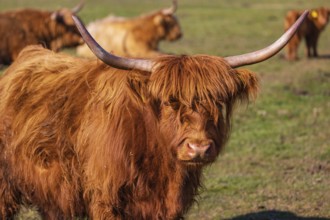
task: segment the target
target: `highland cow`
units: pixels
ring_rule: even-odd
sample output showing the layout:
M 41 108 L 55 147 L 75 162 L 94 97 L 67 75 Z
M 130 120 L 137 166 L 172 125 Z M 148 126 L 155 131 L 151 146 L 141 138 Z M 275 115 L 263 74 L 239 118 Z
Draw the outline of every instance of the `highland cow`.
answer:
M 174 13 L 177 8 L 177 3 L 175 0 L 172 7 L 163 9 L 136 17 L 132 18 L 126 18 L 111 16 L 90 23 L 87 27 L 88 30 L 103 48 L 110 51 L 119 56 L 138 58 L 151 58 L 163 54 L 160 50 L 159 47 L 160 42 L 164 40 L 169 41 L 174 41 L 180 39 L 182 35 L 181 28 L 178 20 Z M 84 57 L 95 57 L 86 44 L 77 47 L 77 55 Z
M 322 7 L 315 9 L 311 10 L 309 15 L 300 27 L 297 32 L 289 42 L 286 47 L 286 54 L 285 56 L 287 60 L 294 60 L 298 59 L 298 48 L 300 43 L 304 38 L 306 46 L 306 56 L 310 58 L 313 57 L 318 57 L 317 45 L 321 33 L 325 28 L 329 20 L 330 10 Z M 303 12 L 301 11 L 292 10 L 287 13 L 284 24 L 285 30 L 289 29 L 292 24 L 296 21 Z
M 81 3 L 71 10 L 66 8 L 54 11 L 44 11 L 36 9 L 22 9 L 4 12 L 0 13 L 0 64 L 9 65 L 15 60 L 21 50 L 28 45 L 41 44 L 45 47 L 57 52 L 62 48 L 78 46 L 84 42 L 73 21 L 71 16 L 79 11 L 82 7 L 82 3 Z
M 248 101 L 257 94 L 258 82 L 255 73 L 237 67 L 264 61 L 278 52 L 287 42 L 294 33 L 306 14 L 303 15 L 280 39 L 267 48 L 254 52 L 225 58 L 205 55 L 188 56 L 184 55 L 176 56 L 172 55 L 162 56 L 152 59 L 135 59 L 119 57 L 104 51 L 89 34 L 77 17 L 74 19 L 87 44 L 103 62 L 96 60 L 83 59 L 59 53 L 55 53 L 38 46 L 29 46 L 22 51 L 16 61 L 9 67 L 0 80 L 0 215 L 2 219 L 12 218 L 22 202 L 37 206 L 45 219 L 72 219 L 76 217 L 87 216 L 92 219 L 181 219 L 192 204 L 200 186 L 203 167 L 214 162 L 228 139 L 230 128 L 230 121 L 234 104 L 238 101 Z

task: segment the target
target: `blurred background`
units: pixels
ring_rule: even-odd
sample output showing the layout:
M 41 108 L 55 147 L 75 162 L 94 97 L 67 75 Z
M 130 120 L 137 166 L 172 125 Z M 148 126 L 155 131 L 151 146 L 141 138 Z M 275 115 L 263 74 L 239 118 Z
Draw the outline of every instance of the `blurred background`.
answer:
M 296 61 L 285 61 L 284 50 L 272 58 L 262 63 L 244 67 L 255 71 L 261 79 L 260 94 L 255 102 L 236 109 L 233 119 L 232 134 L 225 150 L 216 163 L 206 168 L 204 178 L 204 187 L 195 206 L 190 211 L 186 219 L 221 219 L 242 220 L 295 219 L 306 220 L 319 219 L 323 220 L 330 219 L 330 26 L 321 33 L 318 46 L 319 58 L 307 59 L 304 54 L 305 42 L 300 43 L 298 52 L 300 59 Z M 330 8 L 330 0 L 221 0 L 178 0 L 178 7 L 176 13 L 181 25 L 183 36 L 180 40 L 173 42 L 160 42 L 161 50 L 176 54 L 206 54 L 218 56 L 227 56 L 250 52 L 264 47 L 275 41 L 284 31 L 284 17 L 291 8 L 299 10 L 317 8 L 322 6 Z M 172 2 L 167 0 L 85 0 L 85 6 L 78 15 L 86 24 L 111 14 L 119 16 L 132 17 L 171 6 Z M 64 7 L 73 8 L 79 1 L 69 0 L 0 0 L 0 12 L 11 9 L 31 7 L 48 10 L 54 10 Z M 75 49 L 67 49 L 62 52 L 75 55 Z M 17 218 L 26 219 L 23 214 Z M 25 210 L 25 214 L 31 211 Z

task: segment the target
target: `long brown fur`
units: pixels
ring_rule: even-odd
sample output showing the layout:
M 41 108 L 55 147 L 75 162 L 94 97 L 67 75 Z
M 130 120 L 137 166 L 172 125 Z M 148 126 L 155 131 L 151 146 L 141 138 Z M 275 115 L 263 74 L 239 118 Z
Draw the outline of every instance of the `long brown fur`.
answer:
M 0 219 L 11 219 L 22 202 L 36 205 L 45 219 L 70 219 L 87 215 L 92 219 L 181 219 L 192 204 L 200 186 L 203 167 L 214 161 L 226 142 L 230 129 L 230 118 L 235 101 L 247 101 L 257 94 L 257 77 L 249 70 L 234 70 L 223 59 L 204 55 L 194 56 L 167 56 L 156 59 L 155 69 L 152 73 L 120 70 L 107 66 L 99 61 L 91 61 L 54 53 L 40 47 L 30 46 L 23 50 L 18 58 L 0 79 Z M 186 162 L 182 159 L 187 157 L 185 141 L 193 139 L 201 141 L 202 137 L 210 138 L 215 142 L 214 152 L 208 160 L 200 163 Z
M 312 58 L 313 57 L 318 57 L 317 45 L 321 33 L 325 28 L 328 23 L 330 15 L 330 9 L 323 7 L 319 7 L 321 8 L 311 9 L 309 14 L 302 24 L 299 28 L 297 32 L 292 38 L 289 42 L 286 47 L 286 56 L 285 56 L 287 60 L 298 60 L 298 48 L 300 43 L 304 38 L 306 46 L 306 57 Z M 290 10 L 287 14 L 285 18 L 284 25 L 285 31 L 288 30 L 304 11 Z
M 79 32 L 75 26 L 71 17 L 73 13 L 68 9 L 64 8 L 56 11 L 44 11 L 36 9 L 22 9 L 10 11 L 7 11 L 0 13 L 0 34 L 1 38 L 0 45 L 0 64 L 5 64 L 7 65 L 13 62 L 24 47 L 28 45 L 34 45 L 41 44 L 45 47 L 54 51 L 58 51 L 63 48 L 76 46 L 83 43 L 83 41 Z

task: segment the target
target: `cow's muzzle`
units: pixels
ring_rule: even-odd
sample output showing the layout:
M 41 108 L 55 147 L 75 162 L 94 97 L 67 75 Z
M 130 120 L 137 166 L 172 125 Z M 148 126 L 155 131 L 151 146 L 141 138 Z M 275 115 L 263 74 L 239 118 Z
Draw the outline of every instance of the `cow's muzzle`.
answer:
M 208 141 L 188 141 L 184 143 L 180 150 L 179 159 L 184 162 L 193 163 L 205 163 L 212 162 L 216 157 L 216 148 L 214 142 L 210 140 L 206 140 Z

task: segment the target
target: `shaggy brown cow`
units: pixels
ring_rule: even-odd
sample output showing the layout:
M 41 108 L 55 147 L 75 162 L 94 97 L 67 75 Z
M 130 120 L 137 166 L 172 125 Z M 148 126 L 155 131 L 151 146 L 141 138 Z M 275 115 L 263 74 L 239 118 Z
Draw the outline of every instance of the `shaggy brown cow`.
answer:
M 82 3 L 71 10 L 65 8 L 55 11 L 43 11 L 35 9 L 22 9 L 0 13 L 0 64 L 8 65 L 14 60 L 15 60 L 19 53 L 25 46 L 35 44 L 42 44 L 47 48 L 57 51 L 65 47 L 71 47 L 79 45 L 83 43 L 83 39 L 75 26 L 71 16 L 79 11 L 82 7 Z
M 31 46 L 24 49 L 16 61 L 9 67 L 0 80 L 0 216 L 4 219 L 12 218 L 22 202 L 37 206 L 46 219 L 72 219 L 76 216 L 88 215 L 92 219 L 181 219 L 192 204 L 200 186 L 200 179 L 203 167 L 213 162 L 223 148 L 228 137 L 233 106 L 238 101 L 247 101 L 256 95 L 258 86 L 256 75 L 248 70 L 235 69 L 235 67 L 263 61 L 278 52 L 294 33 L 301 22 L 303 17 L 285 34 L 271 46 L 256 52 L 224 58 L 205 55 L 191 56 L 164 56 L 151 60 L 142 60 L 117 57 L 104 51 L 90 36 L 79 20 L 74 17 L 78 27 L 89 46 L 104 63 L 94 60 L 82 59 L 63 54 L 57 54 L 37 46 Z
M 306 47 L 306 57 L 318 57 L 317 46 L 318 40 L 321 33 L 325 28 L 329 20 L 330 10 L 323 7 L 320 8 L 313 9 L 302 25 L 300 27 L 297 32 L 287 45 L 286 48 L 286 56 L 285 56 L 287 60 L 294 60 L 298 59 L 297 50 L 298 52 L 298 47 L 302 39 L 305 39 Z M 301 11 L 292 10 L 287 13 L 284 24 L 285 31 L 296 21 L 303 12 Z
M 177 8 L 175 0 L 172 7 L 164 9 L 134 18 L 125 18 L 110 16 L 100 20 L 93 22 L 86 27 L 100 45 L 107 50 L 111 51 L 115 54 L 121 56 L 139 58 L 151 58 L 163 53 L 159 49 L 159 44 L 162 40 L 173 41 L 179 39 L 182 34 L 179 22 L 174 14 Z M 77 55 L 85 57 L 95 57 L 86 44 L 77 48 Z

